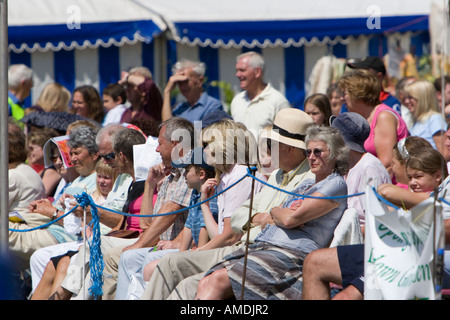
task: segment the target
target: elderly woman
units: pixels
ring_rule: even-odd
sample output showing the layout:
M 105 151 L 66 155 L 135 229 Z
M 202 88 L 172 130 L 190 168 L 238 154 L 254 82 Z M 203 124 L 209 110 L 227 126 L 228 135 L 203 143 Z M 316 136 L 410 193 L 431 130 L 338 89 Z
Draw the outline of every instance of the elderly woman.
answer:
M 95 141 L 97 130 L 92 128 L 82 126 L 73 131 L 67 143 L 70 149 L 70 156 L 72 164 L 79 175 L 64 191 L 64 193 L 57 201 L 51 202 L 46 198 L 33 201 L 28 205 L 28 212 L 23 214 L 26 223 L 9 223 L 9 229 L 20 230 L 33 228 L 47 223 L 63 215 L 64 209 L 60 202 L 63 197 L 72 197 L 83 192 L 91 194 L 96 190 L 96 174 L 95 169 L 98 157 L 98 147 Z M 65 221 L 61 219 L 56 223 L 54 223 L 44 228 L 38 228 L 24 232 L 9 232 L 9 238 L 10 250 L 13 254 L 22 259 L 25 264 L 25 268 L 28 266 L 31 255 L 38 249 L 64 242 L 76 240 L 78 236 L 67 233 L 61 225 Z
M 366 119 L 370 123 L 371 132 L 364 145 L 366 151 L 379 158 L 391 175 L 392 149 L 395 143 L 409 135 L 406 124 L 399 114 L 395 112 L 392 108 L 380 102 L 379 97 L 381 89 L 381 85 L 376 76 L 369 71 L 360 69 L 354 69 L 344 74 L 338 81 L 338 86 L 342 93 L 348 109 L 350 111 L 358 113 Z
M 314 126 L 308 129 L 306 140 L 307 147 L 306 152 L 311 170 L 315 175 L 315 179 L 308 179 L 297 187 L 293 193 L 305 195 L 304 199 L 291 195 L 282 207 L 274 207 L 271 211 L 271 217 L 263 230 L 255 240 L 255 244 L 249 246 L 245 288 L 243 299 L 247 300 L 266 299 L 299 299 L 301 295 L 301 285 L 298 280 L 302 274 L 302 266 L 305 256 L 311 251 L 328 246 L 332 239 L 334 230 L 347 206 L 347 187 L 343 177 L 348 171 L 347 157 L 349 152 L 340 134 L 335 128 Z M 199 283 L 197 295 L 197 299 L 225 299 L 234 297 L 241 298 L 241 288 L 244 269 L 245 249 L 240 249 L 225 257 L 224 261 L 213 267 Z

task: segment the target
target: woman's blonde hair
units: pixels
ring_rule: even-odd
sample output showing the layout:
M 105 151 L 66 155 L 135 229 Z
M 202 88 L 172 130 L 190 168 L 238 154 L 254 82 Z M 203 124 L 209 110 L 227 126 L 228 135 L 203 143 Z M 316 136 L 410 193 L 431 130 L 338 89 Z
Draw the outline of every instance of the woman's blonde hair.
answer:
M 405 86 L 404 90 L 407 95 L 413 97 L 417 102 L 417 107 L 413 115 L 417 120 L 427 119 L 432 113 L 438 113 L 438 104 L 436 96 L 436 91 L 433 84 L 426 80 L 417 80 Z
M 209 159 L 210 165 L 214 166 L 216 173 L 216 179 L 222 174 L 230 171 L 234 164 L 249 165 L 257 165 L 257 143 L 252 133 L 242 124 L 230 119 L 223 119 L 204 128 L 202 132 L 202 143 L 206 150 L 210 152 L 212 159 Z
M 45 86 L 40 95 L 36 103 L 40 107 L 47 112 L 64 112 L 68 110 L 71 97 L 70 91 L 62 85 L 58 83 L 51 83 Z

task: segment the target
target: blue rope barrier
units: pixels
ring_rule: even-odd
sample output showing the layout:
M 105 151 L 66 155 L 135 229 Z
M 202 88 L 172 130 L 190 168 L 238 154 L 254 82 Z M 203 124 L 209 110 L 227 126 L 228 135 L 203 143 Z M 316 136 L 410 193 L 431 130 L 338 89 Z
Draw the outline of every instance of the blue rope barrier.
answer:
M 79 205 L 75 205 L 74 208 L 61 216 L 47 223 L 33 228 L 27 229 L 11 229 L 10 227 L 9 231 L 14 232 L 27 232 L 34 231 L 40 229 L 46 228 L 64 218 L 75 210 Z
M 87 206 L 91 206 L 92 223 L 92 230 L 93 234 L 88 240 L 89 247 L 90 251 L 90 261 L 89 259 L 90 274 L 91 278 L 90 279 L 91 286 L 89 288 L 89 294 L 95 298 L 103 296 L 102 285 L 103 287 L 103 278 L 104 262 L 101 250 L 100 220 L 97 207 L 91 196 L 85 193 L 80 194 L 82 195 L 76 195 L 77 202 L 85 209 Z
M 360 196 L 365 194 L 364 192 L 348 195 L 329 197 L 320 197 L 298 194 L 282 189 L 267 183 L 267 182 L 258 178 L 251 173 L 252 168 L 248 168 L 248 173 L 231 185 L 220 192 L 215 194 L 209 198 L 194 205 L 185 208 L 170 212 L 157 214 L 146 215 L 140 214 L 139 217 L 154 217 L 170 215 L 175 214 L 189 210 L 193 208 L 211 200 L 223 193 L 227 191 L 239 183 L 246 178 L 250 177 L 263 184 L 274 189 L 299 198 L 327 199 L 331 200 L 336 199 L 347 198 L 356 196 Z M 11 229 L 9 230 L 12 231 L 23 232 L 32 231 L 45 228 L 63 218 L 68 214 L 74 210 L 78 205 L 71 210 L 71 211 L 56 219 L 46 224 L 30 229 L 25 230 Z M 129 217 L 134 217 L 137 215 L 114 210 L 112 209 L 97 205 L 94 202 L 92 207 L 99 208 L 114 213 Z M 380 196 L 374 188 L 375 193 L 380 200 L 393 207 L 397 209 L 399 208 L 397 207 Z

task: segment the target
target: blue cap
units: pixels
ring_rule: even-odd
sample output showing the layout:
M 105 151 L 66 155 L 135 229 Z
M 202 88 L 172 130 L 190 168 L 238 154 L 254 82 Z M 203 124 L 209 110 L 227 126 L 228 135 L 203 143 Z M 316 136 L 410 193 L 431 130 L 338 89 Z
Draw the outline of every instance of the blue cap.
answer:
M 172 166 L 176 168 L 185 168 L 190 165 L 194 165 L 199 166 L 208 170 L 210 170 L 214 172 L 214 167 L 209 165 L 205 160 L 206 158 L 206 154 L 204 153 L 204 149 L 200 147 L 191 150 L 183 157 L 176 161 L 172 161 Z

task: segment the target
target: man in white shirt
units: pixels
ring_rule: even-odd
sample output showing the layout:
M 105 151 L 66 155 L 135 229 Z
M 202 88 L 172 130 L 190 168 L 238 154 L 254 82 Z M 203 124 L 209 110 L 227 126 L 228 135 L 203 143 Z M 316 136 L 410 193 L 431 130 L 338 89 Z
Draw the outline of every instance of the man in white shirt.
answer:
M 264 60 L 262 56 L 255 52 L 247 52 L 237 56 L 236 71 L 236 76 L 240 83 L 240 87 L 243 91 L 234 97 L 230 107 L 231 115 L 235 121 L 243 123 L 257 138 L 259 135 L 259 130 L 272 126 L 275 117 L 280 109 L 292 107 L 287 99 L 269 83 L 264 83 Z

